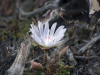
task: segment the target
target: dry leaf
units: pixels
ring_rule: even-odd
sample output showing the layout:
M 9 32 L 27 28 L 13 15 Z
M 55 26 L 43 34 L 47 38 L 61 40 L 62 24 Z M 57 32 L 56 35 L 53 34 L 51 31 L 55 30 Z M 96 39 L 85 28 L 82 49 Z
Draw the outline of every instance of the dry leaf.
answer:
M 89 0 L 89 15 L 91 15 L 95 13 L 95 12 L 100 10 L 99 3 L 97 0 Z
M 64 55 L 69 47 L 70 46 L 68 46 L 64 48 L 59 52 L 61 58 L 63 55 Z

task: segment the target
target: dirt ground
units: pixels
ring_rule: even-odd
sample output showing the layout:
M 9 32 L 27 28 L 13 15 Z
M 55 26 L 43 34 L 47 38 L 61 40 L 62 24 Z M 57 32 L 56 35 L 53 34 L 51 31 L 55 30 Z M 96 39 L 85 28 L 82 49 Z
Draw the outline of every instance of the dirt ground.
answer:
M 23 75 L 100 75 L 100 56 L 99 58 L 100 52 L 100 21 L 99 16 L 100 10 L 99 12 L 100 7 L 97 8 L 99 9 L 94 8 L 99 11 L 91 12 L 93 13 L 91 16 L 90 11 L 90 9 L 89 0 L 0 0 L 0 75 L 5 75 L 6 71 L 10 68 L 14 61 L 16 57 L 18 49 L 20 49 L 21 43 L 21 42 L 25 40 L 25 36 L 30 33 L 29 32 L 30 24 L 31 24 L 33 20 L 34 24 L 37 24 L 38 21 L 41 21 L 45 19 L 47 20 L 48 19 L 48 15 L 51 11 L 55 11 L 56 15 L 57 16 L 52 16 L 49 20 L 50 27 L 55 22 L 57 22 L 57 28 L 62 25 L 64 25 L 67 30 L 63 39 L 64 41 L 62 45 L 58 45 L 57 47 L 51 48 L 47 51 L 50 58 L 50 63 L 48 62 L 46 63 L 45 60 L 44 52 L 39 46 L 35 46 L 31 45 L 30 51 L 24 70 Z M 36 71 L 29 68 L 30 66 L 29 62 L 28 64 L 27 62 L 33 59 L 34 59 L 34 61 L 39 63 L 42 64 L 43 68 L 44 68 L 43 71 Z M 69 46 L 69 47 L 65 52 L 63 56 L 60 57 L 58 61 L 54 62 L 55 59 L 56 61 L 57 53 L 58 53 L 64 48 L 67 46 Z M 48 70 L 45 64 L 49 65 Z M 54 64 L 52 65 L 51 64 L 52 62 Z M 98 4 L 100 1 L 98 0 Z

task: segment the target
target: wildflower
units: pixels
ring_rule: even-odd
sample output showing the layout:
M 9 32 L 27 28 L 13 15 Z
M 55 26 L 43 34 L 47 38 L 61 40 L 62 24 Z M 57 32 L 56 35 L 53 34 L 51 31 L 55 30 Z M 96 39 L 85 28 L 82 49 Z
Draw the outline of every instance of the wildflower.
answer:
M 56 46 L 61 43 L 62 43 L 61 39 L 62 39 L 66 30 L 67 29 L 63 27 L 65 26 L 60 26 L 55 32 L 55 30 L 57 23 L 54 23 L 51 28 L 50 30 L 49 27 L 49 23 L 47 22 L 45 23 L 45 27 L 43 27 L 43 25 L 39 20 L 38 22 L 38 26 L 37 28 L 34 24 L 34 27 L 32 23 L 31 26 L 30 30 L 32 33 L 31 37 L 40 45 L 46 48 L 48 48 Z

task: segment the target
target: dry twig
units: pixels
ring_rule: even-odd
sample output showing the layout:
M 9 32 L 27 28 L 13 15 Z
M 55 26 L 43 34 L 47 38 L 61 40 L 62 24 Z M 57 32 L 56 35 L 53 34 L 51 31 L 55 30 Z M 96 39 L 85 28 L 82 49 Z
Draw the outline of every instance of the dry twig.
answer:
M 88 59 L 86 60 L 91 59 L 98 58 L 98 56 L 89 56 L 89 58 L 85 56 L 75 56 L 75 58 L 79 59 L 83 59 L 81 60 L 86 59 Z
M 85 52 L 88 48 L 89 46 L 92 47 L 95 42 L 100 39 L 100 35 L 96 37 L 91 39 L 91 41 L 89 42 L 84 46 L 80 49 L 78 50 L 78 54 Z
M 29 16 L 27 17 L 34 15 L 41 13 L 46 10 L 52 8 L 53 9 L 58 7 L 58 5 L 56 4 L 50 4 L 45 6 L 44 6 L 38 9 L 31 12 L 29 12 L 27 13 L 20 8 L 19 11 L 22 16 Z

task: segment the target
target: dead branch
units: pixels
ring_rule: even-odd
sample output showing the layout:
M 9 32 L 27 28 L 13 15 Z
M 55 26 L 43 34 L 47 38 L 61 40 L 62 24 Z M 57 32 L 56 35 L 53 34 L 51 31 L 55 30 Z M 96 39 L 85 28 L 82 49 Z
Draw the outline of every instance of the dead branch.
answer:
M 58 11 L 58 9 L 54 9 L 56 10 L 50 10 L 48 14 L 46 14 L 47 16 L 45 18 L 41 19 L 42 24 L 46 24 L 44 23 L 47 22 L 48 20 L 48 22 L 54 19 L 58 16 L 59 16 Z
M 21 46 L 19 50 L 18 49 L 18 53 L 15 60 L 10 68 L 7 70 L 6 75 L 22 75 L 23 73 L 24 67 L 27 60 L 28 55 L 29 55 L 31 43 L 30 38 L 31 37 L 27 37 L 24 42 L 21 43 Z
M 85 52 L 89 47 L 89 46 L 92 47 L 95 42 L 100 39 L 100 35 L 96 37 L 91 39 L 90 42 L 89 42 L 84 46 L 80 49 L 78 50 L 78 54 Z
M 69 63 L 71 66 L 75 66 L 77 63 L 74 58 L 72 51 L 69 49 L 71 48 L 67 49 L 66 54 L 67 58 L 68 56 Z
M 51 4 L 44 6 L 38 9 L 31 12 L 29 12 L 27 13 L 20 8 L 19 11 L 19 13 L 23 16 L 28 16 L 28 17 L 32 15 L 35 15 L 41 13 L 46 10 L 52 8 L 53 9 L 58 7 L 58 4 Z
M 86 60 L 91 59 L 98 58 L 98 56 L 88 56 L 90 57 L 82 56 L 75 56 L 75 58 L 79 59 L 83 59 L 81 60 L 86 59 L 88 59 Z

